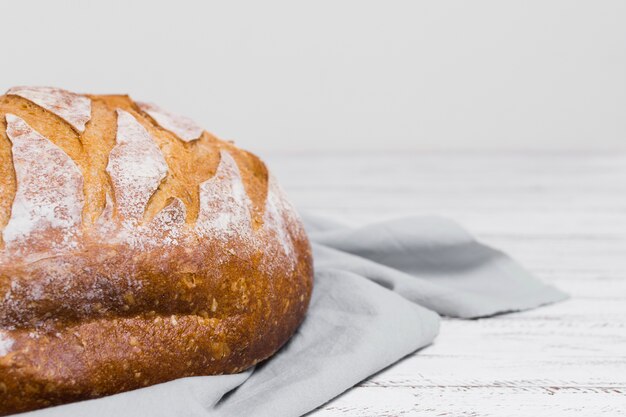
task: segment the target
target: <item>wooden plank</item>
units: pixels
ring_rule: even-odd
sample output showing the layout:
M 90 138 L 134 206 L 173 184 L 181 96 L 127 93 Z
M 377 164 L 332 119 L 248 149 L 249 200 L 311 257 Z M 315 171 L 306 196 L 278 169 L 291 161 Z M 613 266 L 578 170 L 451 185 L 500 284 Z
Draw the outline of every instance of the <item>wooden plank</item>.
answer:
M 445 320 L 434 344 L 382 371 L 311 414 L 317 416 L 447 416 L 624 415 L 626 408 L 626 201 L 626 153 L 471 153 L 327 153 L 274 155 L 266 158 L 297 206 L 355 225 L 405 215 L 436 213 L 453 218 L 486 243 L 506 251 L 542 279 L 549 281 L 571 294 L 571 300 L 530 311 L 471 321 Z
M 624 416 L 624 393 L 615 392 L 612 388 L 605 389 L 584 387 L 554 387 L 547 389 L 534 390 L 524 386 L 452 387 L 443 387 L 395 388 L 375 387 L 353 389 L 312 415 L 319 417 L 352 416 L 369 417 L 422 416 L 426 417 L 439 416 L 491 417 L 566 416 L 584 417 L 595 416 Z

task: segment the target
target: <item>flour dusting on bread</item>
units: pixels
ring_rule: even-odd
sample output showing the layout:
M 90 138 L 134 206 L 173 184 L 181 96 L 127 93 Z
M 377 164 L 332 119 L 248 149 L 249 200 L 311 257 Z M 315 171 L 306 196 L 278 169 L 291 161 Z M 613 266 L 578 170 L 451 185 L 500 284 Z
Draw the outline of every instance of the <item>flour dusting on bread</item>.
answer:
M 4 241 L 9 248 L 17 253 L 28 254 L 37 250 L 40 246 L 45 245 L 51 253 L 78 246 L 76 236 L 80 233 L 81 215 L 84 202 L 82 174 L 73 160 L 61 149 L 30 127 L 23 119 L 11 114 L 6 114 L 7 134 L 12 143 L 13 162 L 16 174 L 17 190 L 14 200 L 10 219 L 3 232 Z
M 186 213 L 186 209 L 184 203 L 178 198 L 173 198 L 154 218 L 151 223 L 158 229 L 160 224 L 164 227 L 174 225 L 179 226 L 179 227 L 185 224 Z
M 0 358 L 7 355 L 11 350 L 12 347 L 14 343 L 14 340 L 1 330 L 0 331 Z
M 215 175 L 200 185 L 200 210 L 196 224 L 196 228 L 201 235 L 208 238 L 214 238 L 225 241 L 230 237 L 237 236 L 249 239 L 252 232 L 251 217 L 250 212 L 251 202 L 245 191 L 239 169 L 235 161 L 228 151 L 223 150 L 219 153 L 221 158 Z
M 149 200 L 167 174 L 168 170 L 167 164 L 158 146 L 144 127 L 128 112 L 118 109 L 117 113 L 118 117 L 117 126 L 116 145 L 111 152 L 106 170 L 110 176 L 114 189 L 117 212 L 124 220 L 137 223 L 142 219 Z
M 96 222 L 96 224 L 101 230 L 105 230 L 109 229 L 114 225 L 113 220 L 114 204 L 110 194 L 106 191 L 105 198 L 105 205 Z
M 86 96 L 73 93 L 69 91 L 61 89 L 49 87 L 27 87 L 23 86 L 9 89 L 6 94 L 18 96 L 30 101 L 43 108 L 53 113 L 68 123 L 75 129 L 80 132 L 84 132 L 86 123 L 90 120 L 91 114 L 91 100 Z
M 283 250 L 285 255 L 290 256 L 293 254 L 293 243 L 288 230 L 288 225 L 285 218 L 287 212 L 285 204 L 286 200 L 273 175 L 270 175 L 268 181 L 268 195 L 267 195 L 263 226 L 265 230 L 275 234 Z
M 190 142 L 199 138 L 203 134 L 203 129 L 190 118 L 172 113 L 154 104 L 150 103 L 138 102 L 137 104 L 141 110 L 145 112 L 159 124 L 163 128 L 173 133 L 185 142 Z
M 168 205 L 163 208 L 152 220 L 147 226 L 147 233 L 155 235 L 154 243 L 169 246 L 179 244 L 185 230 L 186 208 L 183 202 L 178 198 L 173 198 Z

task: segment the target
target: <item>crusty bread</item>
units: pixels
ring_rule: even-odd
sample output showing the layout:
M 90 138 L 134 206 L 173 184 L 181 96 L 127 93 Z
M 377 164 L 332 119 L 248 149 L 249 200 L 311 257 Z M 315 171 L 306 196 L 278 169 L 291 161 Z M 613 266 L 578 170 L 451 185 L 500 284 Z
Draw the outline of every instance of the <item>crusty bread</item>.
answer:
M 153 105 L 133 102 L 128 96 L 88 96 L 52 88 L 17 87 L 0 96 L 0 364 L 0 415 L 13 413 L 121 392 L 186 376 L 240 372 L 273 354 L 285 343 L 303 319 L 312 289 L 312 258 L 309 244 L 298 217 L 259 158 L 207 133 L 186 118 L 173 115 Z

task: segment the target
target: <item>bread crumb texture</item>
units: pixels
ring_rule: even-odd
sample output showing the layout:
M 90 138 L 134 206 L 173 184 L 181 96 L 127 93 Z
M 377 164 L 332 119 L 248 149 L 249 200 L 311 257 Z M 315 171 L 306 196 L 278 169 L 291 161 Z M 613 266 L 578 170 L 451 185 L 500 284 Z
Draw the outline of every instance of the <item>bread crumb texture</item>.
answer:
M 298 216 L 262 160 L 206 132 L 191 120 L 148 103 L 137 103 L 125 95 L 84 95 L 49 87 L 15 87 L 0 97 L 0 388 L 0 416 L 121 392 L 186 376 L 240 372 L 273 354 L 286 341 L 304 318 L 314 282 L 310 247 Z

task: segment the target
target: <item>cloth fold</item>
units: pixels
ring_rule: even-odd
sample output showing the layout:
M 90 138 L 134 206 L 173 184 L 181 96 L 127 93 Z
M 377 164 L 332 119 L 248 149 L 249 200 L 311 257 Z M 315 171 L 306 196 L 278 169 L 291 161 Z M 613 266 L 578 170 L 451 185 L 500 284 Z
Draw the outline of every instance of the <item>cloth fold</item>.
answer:
M 561 291 L 536 279 L 505 254 L 480 243 L 453 222 L 439 217 L 414 217 L 377 223 L 358 228 L 351 228 L 323 218 L 305 215 L 304 222 L 313 246 L 315 283 L 311 304 L 306 319 L 291 339 L 277 354 L 254 369 L 240 374 L 186 378 L 112 396 L 26 413 L 35 417 L 58 416 L 113 416 L 117 417 L 202 416 L 230 417 L 252 415 L 256 417 L 300 416 L 325 403 L 362 380 L 411 353 L 432 343 L 439 329 L 439 315 L 462 318 L 473 318 L 532 308 L 567 298 Z

